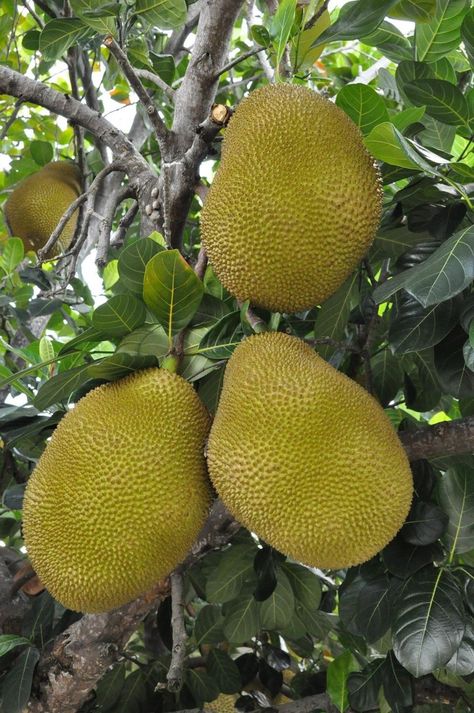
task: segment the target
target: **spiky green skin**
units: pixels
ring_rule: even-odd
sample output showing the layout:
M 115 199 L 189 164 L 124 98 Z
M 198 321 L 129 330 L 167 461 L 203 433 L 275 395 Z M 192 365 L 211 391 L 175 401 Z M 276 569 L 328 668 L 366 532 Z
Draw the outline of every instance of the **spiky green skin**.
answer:
M 222 284 L 237 298 L 274 311 L 297 312 L 323 302 L 336 290 L 362 259 L 373 239 L 380 220 L 382 199 L 379 172 L 365 148 L 360 130 L 342 110 L 310 89 L 279 83 L 256 90 L 240 103 L 225 132 L 221 164 L 207 197 L 202 213 L 202 238 L 213 267 Z
M 329 365 L 301 340 L 282 333 L 264 333 L 247 338 L 238 346 L 227 365 L 223 388 L 208 443 L 208 463 L 211 479 L 222 500 L 237 520 L 278 550 L 308 565 L 333 569 L 352 566 L 370 559 L 394 537 L 407 516 L 412 498 L 412 476 L 404 450 L 389 420 L 380 406 L 364 389 Z
M 27 251 L 37 251 L 44 247 L 63 214 L 74 200 L 79 196 L 81 189 L 81 178 L 79 170 L 75 164 L 65 161 L 60 161 L 47 164 L 37 172 L 27 177 L 15 188 L 5 205 L 5 214 L 9 228 L 13 236 L 21 238 Z M 56 254 L 60 250 L 65 250 L 72 241 L 77 223 L 78 211 L 75 211 L 71 219 L 67 222 L 56 246 L 51 252 Z
M 149 369 L 92 390 L 62 419 L 33 472 L 26 490 L 23 517 L 25 542 L 32 564 L 44 585 L 64 607 L 83 612 L 101 612 L 120 606 L 141 594 L 172 571 L 184 558 L 205 520 L 211 499 L 204 457 L 205 442 L 209 428 L 209 417 L 191 385 L 180 377 L 161 369 Z

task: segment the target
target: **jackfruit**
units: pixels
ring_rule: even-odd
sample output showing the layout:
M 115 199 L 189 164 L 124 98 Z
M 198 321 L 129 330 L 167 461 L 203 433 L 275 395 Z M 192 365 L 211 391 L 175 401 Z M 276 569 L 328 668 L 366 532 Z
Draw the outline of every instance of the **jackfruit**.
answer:
M 81 194 L 81 175 L 79 169 L 75 164 L 65 161 L 50 162 L 37 172 L 24 179 L 13 191 L 5 205 L 5 216 L 11 234 L 22 239 L 26 251 L 37 251 L 45 245 L 66 209 Z M 77 223 L 78 211 L 77 210 L 66 224 L 58 242 L 51 252 L 54 254 L 67 248 L 72 241 Z
M 215 700 L 210 703 L 205 703 L 205 711 L 211 711 L 217 713 L 237 713 L 235 706 L 235 701 L 237 700 L 237 696 L 233 695 L 220 694 Z
M 119 381 L 99 386 L 91 391 L 62 419 L 41 457 L 27 485 L 24 506 L 24 537 L 30 559 L 40 579 L 53 596 L 67 608 L 83 612 L 101 612 L 117 607 L 135 598 L 171 572 L 184 558 L 205 520 L 211 500 L 205 465 L 204 450 L 210 418 L 191 385 L 179 376 L 162 369 L 153 368 L 134 373 Z
M 208 465 L 211 479 L 224 503 L 238 521 L 281 552 L 308 565 L 326 568 L 342 568 L 362 563 L 376 554 L 394 537 L 406 518 L 412 498 L 412 477 L 407 457 L 390 421 L 378 403 L 364 389 L 328 364 L 301 340 L 283 333 L 265 333 L 248 337 L 237 347 L 226 368 L 223 388 L 208 444 Z
M 274 311 L 297 312 L 320 303 L 333 294 L 364 255 L 373 239 L 380 219 L 382 194 L 378 169 L 364 146 L 360 130 L 345 113 L 331 102 L 305 87 L 280 84 L 257 89 L 239 104 L 225 132 L 221 164 L 205 201 L 201 220 L 202 239 L 213 267 L 222 284 L 237 298 Z

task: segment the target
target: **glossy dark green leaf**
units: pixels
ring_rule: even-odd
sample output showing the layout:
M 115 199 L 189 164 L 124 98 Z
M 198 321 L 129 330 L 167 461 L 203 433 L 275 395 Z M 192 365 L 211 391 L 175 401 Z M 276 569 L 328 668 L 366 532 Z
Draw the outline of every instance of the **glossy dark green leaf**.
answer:
M 211 603 L 221 603 L 229 601 L 236 598 L 239 594 L 246 579 L 253 574 L 253 561 L 255 554 L 255 550 L 244 545 L 233 545 L 223 552 L 218 564 L 211 572 L 206 585 L 206 594 L 207 600 Z
M 147 674 L 143 671 L 139 669 L 128 674 L 125 679 L 123 687 L 120 693 L 119 698 L 113 709 L 113 713 L 141 713 L 146 702 L 147 694 Z
M 221 318 L 206 334 L 203 338 L 199 346 L 199 353 L 209 359 L 221 360 L 228 359 L 242 339 L 243 335 L 243 331 L 240 318 L 240 312 L 233 312 Z
M 356 271 L 347 279 L 335 293 L 325 301 L 318 312 L 314 330 L 316 340 L 328 338 L 337 341 L 343 341 L 348 319 L 351 311 L 356 304 L 359 296 L 358 283 L 358 275 Z M 336 349 L 332 346 L 317 343 L 316 348 L 320 356 L 329 361 L 335 350 Z
M 393 62 L 397 62 L 405 60 L 411 60 L 413 54 L 413 50 L 409 40 L 393 23 L 384 20 L 375 31 L 369 35 L 360 40 L 365 44 L 376 47 L 388 58 Z M 352 85 L 355 86 L 367 86 L 365 85 Z
M 458 676 L 468 676 L 474 673 L 474 621 L 471 619 L 467 622 L 463 638 L 459 647 L 453 656 L 446 665 L 447 671 Z
M 26 645 L 30 646 L 31 642 L 27 638 L 23 637 L 13 634 L 4 634 L 0 636 L 0 657 L 4 655 L 12 650 L 17 647 Z
M 403 356 L 402 364 L 405 371 L 405 379 L 404 388 L 407 406 L 415 410 L 422 412 L 428 411 L 434 408 L 438 403 L 441 397 L 441 390 L 437 374 L 434 363 L 434 354 L 433 349 L 427 349 L 419 352 L 413 352 Z
M 419 546 L 429 545 L 435 542 L 441 537 L 445 530 L 448 522 L 448 517 L 444 511 L 433 503 L 416 500 L 413 504 L 406 520 L 400 532 L 401 537 L 409 544 Z
M 460 645 L 465 630 L 465 617 L 461 590 L 457 581 L 448 571 L 428 566 L 415 574 L 409 581 L 396 605 L 392 631 L 394 652 L 401 665 L 416 677 L 428 674 L 443 666 L 449 661 Z
M 238 667 L 232 658 L 226 652 L 213 648 L 209 653 L 206 664 L 207 671 L 222 693 L 227 694 L 238 693 L 241 689 L 241 681 Z
M 322 597 L 321 581 L 315 573 L 302 565 L 290 562 L 284 562 L 281 566 L 288 578 L 294 593 L 296 599 L 310 609 L 318 609 Z
M 2 684 L 2 700 L 0 710 L 4 713 L 23 713 L 30 697 L 33 675 L 40 656 L 38 649 L 30 646 L 19 655 L 3 679 Z
M 356 0 L 345 5 L 335 23 L 322 33 L 319 38 L 315 41 L 314 45 L 331 42 L 336 40 L 355 39 L 366 36 L 375 30 L 385 18 L 391 8 L 396 4 L 397 0 Z
M 457 398 L 469 398 L 474 397 L 474 374 L 467 366 L 464 359 L 463 350 L 466 339 L 466 333 L 459 327 L 448 334 L 447 337 L 434 348 L 434 362 L 438 381 L 443 391 Z
M 403 290 L 395 294 L 394 306 L 391 313 L 390 324 L 388 339 L 396 354 L 405 354 L 411 352 L 417 352 L 435 345 L 447 336 L 456 324 L 461 304 L 460 300 L 456 298 L 432 305 L 424 307 L 413 297 Z
M 284 627 L 288 625 L 293 615 L 295 607 L 294 595 L 289 581 L 283 570 L 279 570 L 277 578 L 277 585 L 275 589 L 269 597 L 259 604 L 259 608 L 260 624 L 263 629 L 278 631 L 280 627 Z
M 417 57 L 420 61 L 433 62 L 447 55 L 452 50 L 459 46 L 461 38 L 461 26 L 467 7 L 465 0 L 437 0 L 436 12 L 430 22 L 417 24 L 415 34 Z
M 42 385 L 38 391 L 34 400 L 35 405 L 40 411 L 55 403 L 67 401 L 71 394 L 82 384 L 89 379 L 89 365 L 86 364 L 58 374 L 54 376 Z
M 461 36 L 470 61 L 472 68 L 474 65 L 474 8 L 471 8 L 467 13 L 464 18 L 461 27 Z
M 393 355 L 391 351 L 387 348 L 375 355 L 370 361 L 372 373 L 372 381 L 375 394 L 377 398 L 383 406 L 387 406 L 396 396 L 400 388 L 403 378 L 403 372 L 399 360 Z
M 420 264 L 396 276 L 379 286 L 373 293 L 373 298 L 378 304 L 385 301 L 400 289 L 405 289 L 425 307 L 440 303 L 458 294 L 468 286 L 474 278 L 474 227 L 469 227 L 456 233 L 442 244 L 434 253 Z
M 123 352 L 135 356 L 154 356 L 159 359 L 165 356 L 168 352 L 169 347 L 167 336 L 162 326 L 158 324 L 148 324 L 133 331 L 122 339 L 117 347 L 116 354 Z
M 158 253 L 165 249 L 150 237 L 138 240 L 125 248 L 120 254 L 118 261 L 118 270 L 122 284 L 131 292 L 141 297 L 143 293 L 143 284 L 146 265 L 151 258 Z
M 444 538 L 451 551 L 460 554 L 474 549 L 474 472 L 467 467 L 457 466 L 449 469 L 441 478 L 438 488 L 438 499 L 441 506 L 449 517 L 449 523 Z
M 382 676 L 383 691 L 387 701 L 391 707 L 391 710 L 397 713 L 402 711 L 413 704 L 412 683 L 412 678 L 408 672 L 399 664 L 392 651 L 388 653 L 383 669 Z
M 260 627 L 259 620 L 259 610 L 257 602 L 252 595 L 247 595 L 238 598 L 226 603 L 224 610 L 224 632 L 228 641 L 235 644 L 242 644 L 252 639 L 257 633 Z
M 339 612 L 341 620 L 348 631 L 354 635 L 363 637 L 369 642 L 374 642 L 381 638 L 390 626 L 390 618 L 391 614 L 389 596 L 389 582 L 386 576 L 382 575 L 369 579 L 357 574 L 350 583 L 344 586 L 340 592 Z
M 256 601 L 260 602 L 265 600 L 272 595 L 276 588 L 277 584 L 278 563 L 275 556 L 276 552 L 269 546 L 266 545 L 258 550 L 254 559 L 254 568 L 257 578 L 257 582 L 255 590 L 253 594 Z
M 307 633 L 319 640 L 324 640 L 328 634 L 336 628 L 337 622 L 337 617 L 326 612 L 307 607 L 298 600 L 295 607 L 296 614 L 303 624 Z
M 424 233 L 422 234 L 410 231 L 406 225 L 395 228 L 380 229 L 376 236 L 369 255 L 370 261 L 377 261 L 386 257 L 394 258 L 398 257 L 411 248 L 423 239 Z
M 434 79 L 436 78 L 432 67 L 425 62 L 410 60 L 404 60 L 399 63 L 396 69 L 395 76 L 397 85 L 404 102 L 410 106 L 411 102 L 405 92 L 405 86 L 408 84 L 421 79 Z
M 196 619 L 194 634 L 197 646 L 204 644 L 217 644 L 224 640 L 223 627 L 223 617 L 220 607 L 213 605 L 207 605 L 201 609 Z
M 99 681 L 95 693 L 95 702 L 100 708 L 100 712 L 108 713 L 114 710 L 123 689 L 125 680 L 126 668 L 123 663 L 118 663 L 108 670 L 103 677 Z
M 372 129 L 381 123 L 389 121 L 389 117 L 385 103 L 383 99 L 373 88 L 363 84 L 348 84 L 341 89 L 337 95 L 336 103 L 359 127 L 364 135 L 369 134 Z
M 113 381 L 124 376 L 131 374 L 135 371 L 157 366 L 157 359 L 153 356 L 141 356 L 115 352 L 114 354 L 99 361 L 95 362 L 88 367 L 88 377 L 94 379 L 103 379 L 109 381 Z
M 465 97 L 458 87 L 445 80 L 435 79 L 421 79 L 404 85 L 404 90 L 411 101 L 418 106 L 425 106 L 426 112 L 435 119 L 443 123 L 455 126 L 469 126 L 469 108 Z
M 405 578 L 409 577 L 422 568 L 434 561 L 443 559 L 443 552 L 441 546 L 437 543 L 422 547 L 411 545 L 406 542 L 398 535 L 393 541 L 386 546 L 382 552 L 383 560 L 389 571 L 398 578 Z
M 212 415 L 216 413 L 222 388 L 225 371 L 225 367 L 223 366 L 218 369 L 207 376 L 200 382 L 199 389 L 199 396 L 201 400 Z
M 145 271 L 143 296 L 146 303 L 155 315 L 165 330 L 170 344 L 174 335 L 187 326 L 193 317 L 201 301 L 204 290 L 202 282 L 177 250 L 170 250 L 158 253 L 147 263 Z
M 137 0 L 135 7 L 135 12 L 140 19 L 147 25 L 164 30 L 175 29 L 180 27 L 185 23 L 187 8 L 185 0 Z
M 103 334 L 108 338 L 114 338 L 121 337 L 131 332 L 144 323 L 146 316 L 146 310 L 142 301 L 131 295 L 125 294 L 120 294 L 111 298 L 106 302 L 95 309 L 92 316 L 92 323 L 94 328 Z
M 348 706 L 349 701 L 348 694 L 348 686 L 347 688 L 349 674 L 360 669 L 357 662 L 351 651 L 346 650 L 330 662 L 327 669 L 327 693 L 332 702 L 341 713 L 345 711 Z
M 349 702 L 352 708 L 357 711 L 370 711 L 378 708 L 378 698 L 380 689 L 382 685 L 382 678 L 385 661 L 385 659 L 377 658 L 370 663 L 360 672 L 351 673 L 348 680 Z

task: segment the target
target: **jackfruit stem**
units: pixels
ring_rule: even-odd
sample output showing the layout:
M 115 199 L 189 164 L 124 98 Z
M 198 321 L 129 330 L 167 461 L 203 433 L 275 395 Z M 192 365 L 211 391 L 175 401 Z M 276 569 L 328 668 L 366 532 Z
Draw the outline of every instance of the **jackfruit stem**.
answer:
M 264 321 L 256 314 L 253 311 L 250 307 L 249 301 L 242 302 L 238 300 L 237 303 L 240 309 L 241 313 L 241 319 L 247 321 L 250 326 L 251 326 L 255 333 L 259 333 L 263 332 L 268 331 L 268 327 Z
M 164 357 L 161 366 L 162 369 L 165 369 L 171 373 L 177 374 L 179 370 L 181 358 L 176 354 L 171 354 L 171 353 Z

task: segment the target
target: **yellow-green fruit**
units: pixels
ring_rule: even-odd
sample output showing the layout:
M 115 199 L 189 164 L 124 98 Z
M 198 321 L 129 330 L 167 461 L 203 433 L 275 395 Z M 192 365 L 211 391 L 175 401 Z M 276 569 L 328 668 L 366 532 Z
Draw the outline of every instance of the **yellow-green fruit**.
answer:
M 221 498 L 237 520 L 280 551 L 311 566 L 338 568 L 355 565 L 370 559 L 394 537 L 406 518 L 412 498 L 412 478 L 407 458 L 395 431 L 380 405 L 361 387 L 329 365 L 301 340 L 282 333 L 264 333 L 247 338 L 237 348 L 228 363 L 223 388 L 208 445 L 208 465 L 212 480 Z
M 217 699 L 216 699 L 210 703 L 205 703 L 205 710 L 210 711 L 217 713 L 236 713 L 235 702 L 237 697 L 233 695 L 220 694 Z
M 5 214 L 9 228 L 13 236 L 21 238 L 27 251 L 31 250 L 37 251 L 45 245 L 58 223 L 63 214 L 81 192 L 81 178 L 79 169 L 75 164 L 65 161 L 60 161 L 47 164 L 42 169 L 26 178 L 15 188 L 5 205 Z M 71 242 L 75 231 L 78 212 L 76 211 L 66 225 L 59 239 L 55 252 L 66 249 Z
M 381 212 L 381 191 L 379 174 L 373 160 L 366 150 L 359 129 L 341 109 L 308 88 L 278 83 L 253 92 L 239 105 L 225 132 L 221 164 L 207 197 L 202 214 L 202 237 L 214 270 L 224 286 L 238 298 L 275 311 L 296 312 L 321 303 L 336 290 L 365 254 L 375 235 Z
M 135 598 L 172 571 L 184 558 L 204 522 L 211 499 L 205 468 L 204 450 L 210 418 L 191 385 L 179 376 L 162 369 L 147 369 L 110 384 L 99 386 L 87 394 L 60 422 L 31 477 L 26 490 L 24 509 L 24 537 L 29 556 L 40 579 L 53 596 L 66 607 L 83 612 L 99 612 L 114 608 Z

